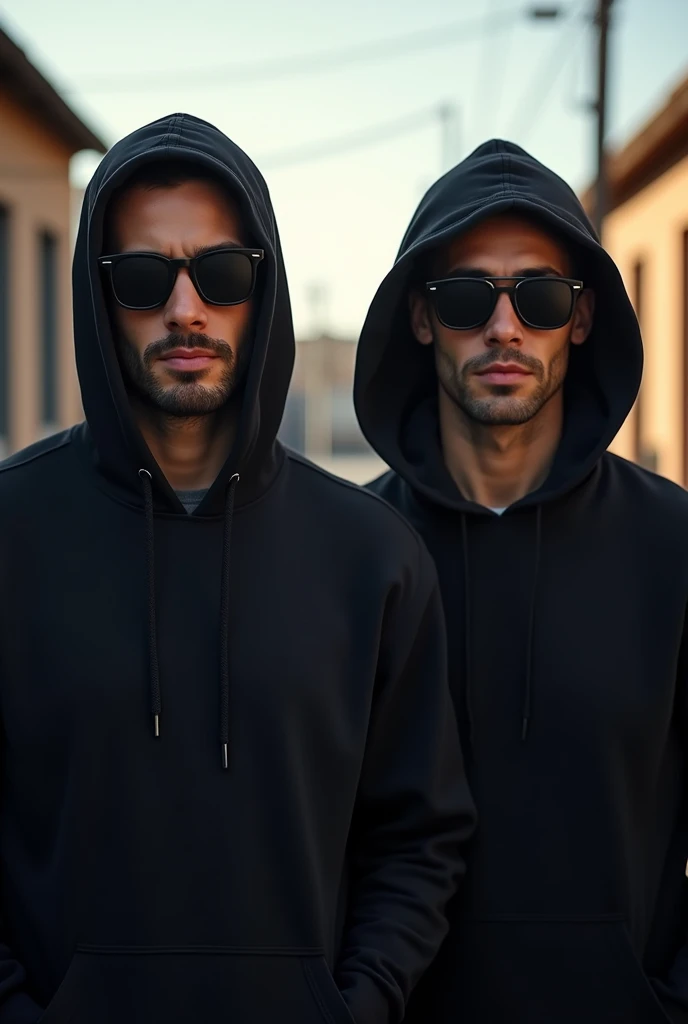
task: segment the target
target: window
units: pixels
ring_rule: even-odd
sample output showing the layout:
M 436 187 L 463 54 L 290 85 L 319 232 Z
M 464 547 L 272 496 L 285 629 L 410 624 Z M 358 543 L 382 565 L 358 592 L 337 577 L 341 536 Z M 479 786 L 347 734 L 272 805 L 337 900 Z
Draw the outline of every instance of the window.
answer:
M 58 240 L 48 232 L 42 232 L 39 239 L 40 259 L 40 317 L 41 389 L 41 420 L 44 428 L 54 428 L 58 421 L 57 350 L 58 326 L 57 287 L 58 259 Z
M 0 207 L 0 459 L 8 454 L 9 444 L 9 217 L 6 209 Z

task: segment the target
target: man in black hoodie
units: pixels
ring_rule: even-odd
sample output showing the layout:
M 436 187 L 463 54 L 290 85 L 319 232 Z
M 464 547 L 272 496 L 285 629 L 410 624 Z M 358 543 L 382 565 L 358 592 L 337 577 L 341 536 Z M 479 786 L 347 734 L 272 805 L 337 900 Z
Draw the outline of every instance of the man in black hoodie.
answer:
M 563 181 L 515 145 L 494 140 L 482 146 L 431 188 L 411 222 L 396 263 L 372 303 L 359 346 L 355 391 L 358 415 L 366 436 L 392 470 L 372 486 L 419 528 L 437 563 L 448 625 L 450 676 L 479 822 L 466 880 L 451 909 L 451 934 L 411 1000 L 408 1017 L 412 1024 L 636 1024 L 688 1021 L 688 788 L 686 607 L 688 595 L 688 498 L 682 489 L 605 451 L 633 406 L 642 373 L 642 347 L 638 325 L 617 268 L 599 243 L 576 197 Z
M 75 342 L 86 423 L 21 452 L 0 466 L 0 711 L 2 716 L 0 834 L 0 1024 L 272 1024 L 280 1019 L 307 1024 L 390 1024 L 401 1020 L 407 995 L 446 934 L 444 909 L 462 867 L 458 847 L 473 823 L 446 681 L 440 603 L 432 563 L 415 533 L 383 502 L 286 452 L 275 440 L 293 363 L 294 339 L 284 267 L 267 187 L 252 162 L 215 127 L 178 113 L 135 132 L 106 155 L 86 193 L 74 261 Z

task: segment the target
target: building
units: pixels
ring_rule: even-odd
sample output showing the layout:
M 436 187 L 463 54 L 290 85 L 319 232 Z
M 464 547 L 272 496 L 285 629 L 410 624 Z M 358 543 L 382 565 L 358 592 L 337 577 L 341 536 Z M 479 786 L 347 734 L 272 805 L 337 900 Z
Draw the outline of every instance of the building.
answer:
M 688 76 L 649 121 L 622 149 L 609 157 L 609 213 L 604 225 L 604 243 L 618 264 L 640 320 L 645 349 L 645 368 L 639 399 L 611 448 L 617 453 L 651 468 L 688 487 Z M 588 209 L 593 204 L 590 191 L 582 199 Z
M 385 469 L 384 465 L 371 449 L 362 434 L 354 411 L 353 387 L 356 347 L 353 341 L 320 334 L 316 338 L 297 341 L 295 367 L 280 433 L 283 442 L 332 472 L 360 484 L 368 482 Z
M 105 143 L 83 123 L 10 37 L 0 29 L 0 456 L 34 442 L 39 437 L 76 421 L 80 416 L 80 400 L 73 355 L 71 301 L 71 248 L 72 220 L 69 174 L 70 158 L 80 150 L 106 151 Z

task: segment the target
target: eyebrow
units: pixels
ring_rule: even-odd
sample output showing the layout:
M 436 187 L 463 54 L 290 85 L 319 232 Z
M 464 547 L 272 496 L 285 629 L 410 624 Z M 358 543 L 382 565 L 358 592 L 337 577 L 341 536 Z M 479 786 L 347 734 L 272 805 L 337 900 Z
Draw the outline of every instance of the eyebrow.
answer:
M 543 265 L 541 266 L 530 266 L 519 270 L 513 274 L 505 275 L 495 275 L 485 268 L 469 266 L 459 266 L 451 268 L 444 276 L 449 277 L 466 277 L 504 279 L 508 279 L 518 277 L 534 277 L 551 276 L 564 277 L 561 271 L 549 265 Z
M 208 245 L 195 247 L 192 251 L 194 257 L 196 257 L 219 249 L 236 248 L 246 248 L 241 242 L 234 240 L 225 240 L 225 241 Z
M 211 252 L 222 249 L 233 248 L 247 248 L 242 243 L 236 240 L 228 240 L 230 239 L 207 245 L 200 245 L 193 248 L 192 253 L 192 258 Z M 157 255 L 166 256 L 166 254 L 159 249 L 145 249 L 138 248 L 129 250 L 124 249 L 121 253 L 132 252 L 150 253 Z

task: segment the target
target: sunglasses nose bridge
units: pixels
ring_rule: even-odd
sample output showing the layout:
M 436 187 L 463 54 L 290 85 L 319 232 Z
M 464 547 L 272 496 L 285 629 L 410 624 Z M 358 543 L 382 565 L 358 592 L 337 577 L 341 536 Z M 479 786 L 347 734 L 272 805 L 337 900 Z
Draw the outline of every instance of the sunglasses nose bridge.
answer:
M 207 315 L 204 301 L 195 283 L 190 266 L 177 266 L 175 275 L 170 293 L 164 306 L 164 320 L 168 329 L 174 328 L 187 329 L 194 327 L 200 330 L 207 322 Z
M 181 297 L 187 295 L 190 297 L 196 296 L 198 300 L 202 302 L 203 300 L 196 278 L 194 266 L 190 262 L 186 264 L 178 264 L 174 269 L 174 274 L 172 278 L 172 285 L 168 302 L 174 295 L 178 289 Z
M 523 325 L 517 312 L 513 287 L 495 288 L 494 304 L 489 318 L 485 325 L 485 330 L 489 339 L 502 344 L 522 339 Z

